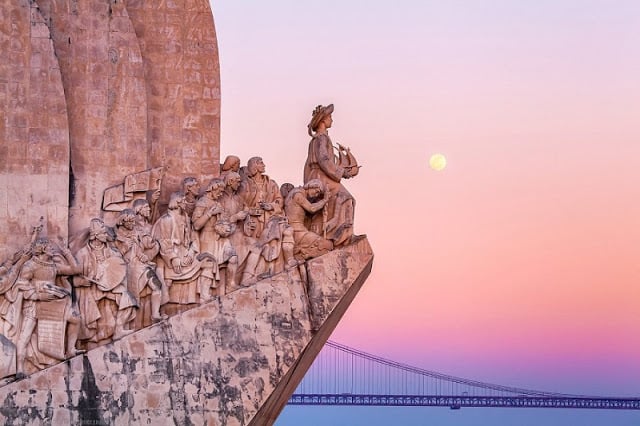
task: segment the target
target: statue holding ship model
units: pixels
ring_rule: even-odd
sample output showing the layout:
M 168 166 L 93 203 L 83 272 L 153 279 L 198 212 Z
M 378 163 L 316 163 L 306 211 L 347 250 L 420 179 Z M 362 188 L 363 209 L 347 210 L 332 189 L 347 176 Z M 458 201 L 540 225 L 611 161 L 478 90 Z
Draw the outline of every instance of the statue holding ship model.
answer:
M 323 236 L 333 242 L 334 246 L 340 246 L 348 243 L 353 235 L 353 227 L 355 200 L 340 181 L 351 178 L 359 174 L 359 167 L 355 158 L 348 148 L 338 144 L 337 148 L 339 156 L 334 154 L 334 146 L 327 131 L 332 127 L 334 106 L 331 104 L 326 106 L 319 105 L 314 109 L 311 120 L 308 126 L 308 133 L 312 138 L 309 144 L 308 155 L 304 169 L 304 184 L 313 179 L 319 179 L 324 185 L 329 195 L 329 201 L 321 214 L 314 217 L 312 228 L 316 230 L 321 228 Z

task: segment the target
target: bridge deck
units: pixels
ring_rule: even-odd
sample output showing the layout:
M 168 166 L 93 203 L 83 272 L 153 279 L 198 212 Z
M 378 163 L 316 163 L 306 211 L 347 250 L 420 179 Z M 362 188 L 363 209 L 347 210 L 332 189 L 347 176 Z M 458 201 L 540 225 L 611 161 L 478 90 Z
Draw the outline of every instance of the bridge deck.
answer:
M 341 395 L 323 394 L 293 394 L 289 401 L 289 405 L 326 405 L 359 406 L 442 406 L 457 409 L 463 407 L 500 407 L 523 408 L 564 408 L 640 410 L 640 398 L 618 398 L 523 396 L 467 396 L 403 395 L 361 395 L 345 394 Z
M 580 395 L 534 390 L 471 380 L 431 371 L 386 359 L 334 342 L 328 341 L 318 357 L 290 399 L 289 405 L 337 405 L 360 406 L 442 406 L 454 409 L 465 407 L 558 408 L 602 409 L 615 410 L 640 410 L 640 397 L 631 397 Z

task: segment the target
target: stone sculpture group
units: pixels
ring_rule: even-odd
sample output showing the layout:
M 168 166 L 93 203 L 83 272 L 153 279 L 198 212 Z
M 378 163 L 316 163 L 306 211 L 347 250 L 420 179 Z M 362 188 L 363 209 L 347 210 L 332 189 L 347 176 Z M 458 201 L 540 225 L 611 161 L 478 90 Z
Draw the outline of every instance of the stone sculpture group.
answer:
M 266 174 L 266 167 L 261 157 L 250 158 L 242 168 L 239 157 L 229 155 L 220 167 L 220 176 L 202 183 L 193 177 L 184 178 L 180 191 L 169 194 L 166 207 L 159 201 L 166 197 L 160 193 L 162 170 L 158 168 L 125 177 L 125 187 L 136 187 L 130 182 L 145 182 L 122 199 L 113 198 L 114 188 L 105 189 L 100 217 L 91 219 L 86 230 L 73 236 L 70 241 L 41 237 L 42 222 L 33 228 L 30 242 L 0 265 L 0 378 L 19 378 L 82 352 L 118 339 L 146 326 L 286 270 L 298 270 L 304 280 L 305 261 L 353 241 L 354 200 L 341 181 L 356 176 L 360 168 L 348 148 L 338 145 L 336 155 L 327 131 L 332 125 L 333 105 L 315 107 L 308 127 L 311 138 L 302 187 L 287 183 L 280 186 Z

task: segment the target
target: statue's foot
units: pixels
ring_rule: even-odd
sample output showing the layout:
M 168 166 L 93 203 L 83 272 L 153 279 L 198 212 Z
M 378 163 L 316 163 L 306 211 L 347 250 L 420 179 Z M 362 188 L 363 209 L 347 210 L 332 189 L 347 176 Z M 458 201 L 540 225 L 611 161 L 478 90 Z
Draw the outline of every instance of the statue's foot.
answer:
M 70 351 L 66 354 L 66 358 L 71 358 L 75 356 L 83 354 L 87 352 L 86 350 L 79 349 L 75 349 L 71 351 Z
M 272 275 L 269 271 L 262 273 L 257 276 L 257 278 L 258 280 L 262 280 L 270 278 Z
M 152 321 L 155 323 L 165 320 L 169 318 L 169 316 L 165 314 L 163 314 L 156 316 L 152 316 Z
M 248 273 L 244 273 L 240 284 L 241 286 L 246 287 L 256 283 L 257 282 L 257 278 L 254 274 Z
M 366 238 L 366 235 L 352 235 L 348 244 L 352 244 L 357 242 Z
M 340 225 L 334 234 L 333 238 L 334 242 L 334 246 L 336 247 L 345 245 L 351 242 L 351 239 L 353 235 L 352 229 L 353 225 L 349 223 L 345 223 Z
M 15 375 L 15 379 L 17 380 L 21 380 L 25 378 L 26 378 L 26 374 L 23 372 L 17 372 Z
M 212 296 L 206 296 L 202 297 L 202 295 L 199 300 L 200 304 L 209 302 L 214 299 L 213 298 Z
M 115 332 L 113 336 L 113 340 L 121 339 L 122 338 L 133 333 L 136 330 L 126 330 L 122 329 Z

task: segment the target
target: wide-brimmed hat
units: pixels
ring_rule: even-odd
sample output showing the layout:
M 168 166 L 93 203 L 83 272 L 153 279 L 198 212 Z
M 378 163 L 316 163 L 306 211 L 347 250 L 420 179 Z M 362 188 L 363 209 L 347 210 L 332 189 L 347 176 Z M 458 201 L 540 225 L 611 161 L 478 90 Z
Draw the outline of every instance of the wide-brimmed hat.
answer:
M 323 119 L 332 114 L 334 110 L 334 104 L 330 104 L 326 106 L 318 105 L 312 113 L 312 118 L 308 126 L 310 131 L 315 131 L 315 130 Z

